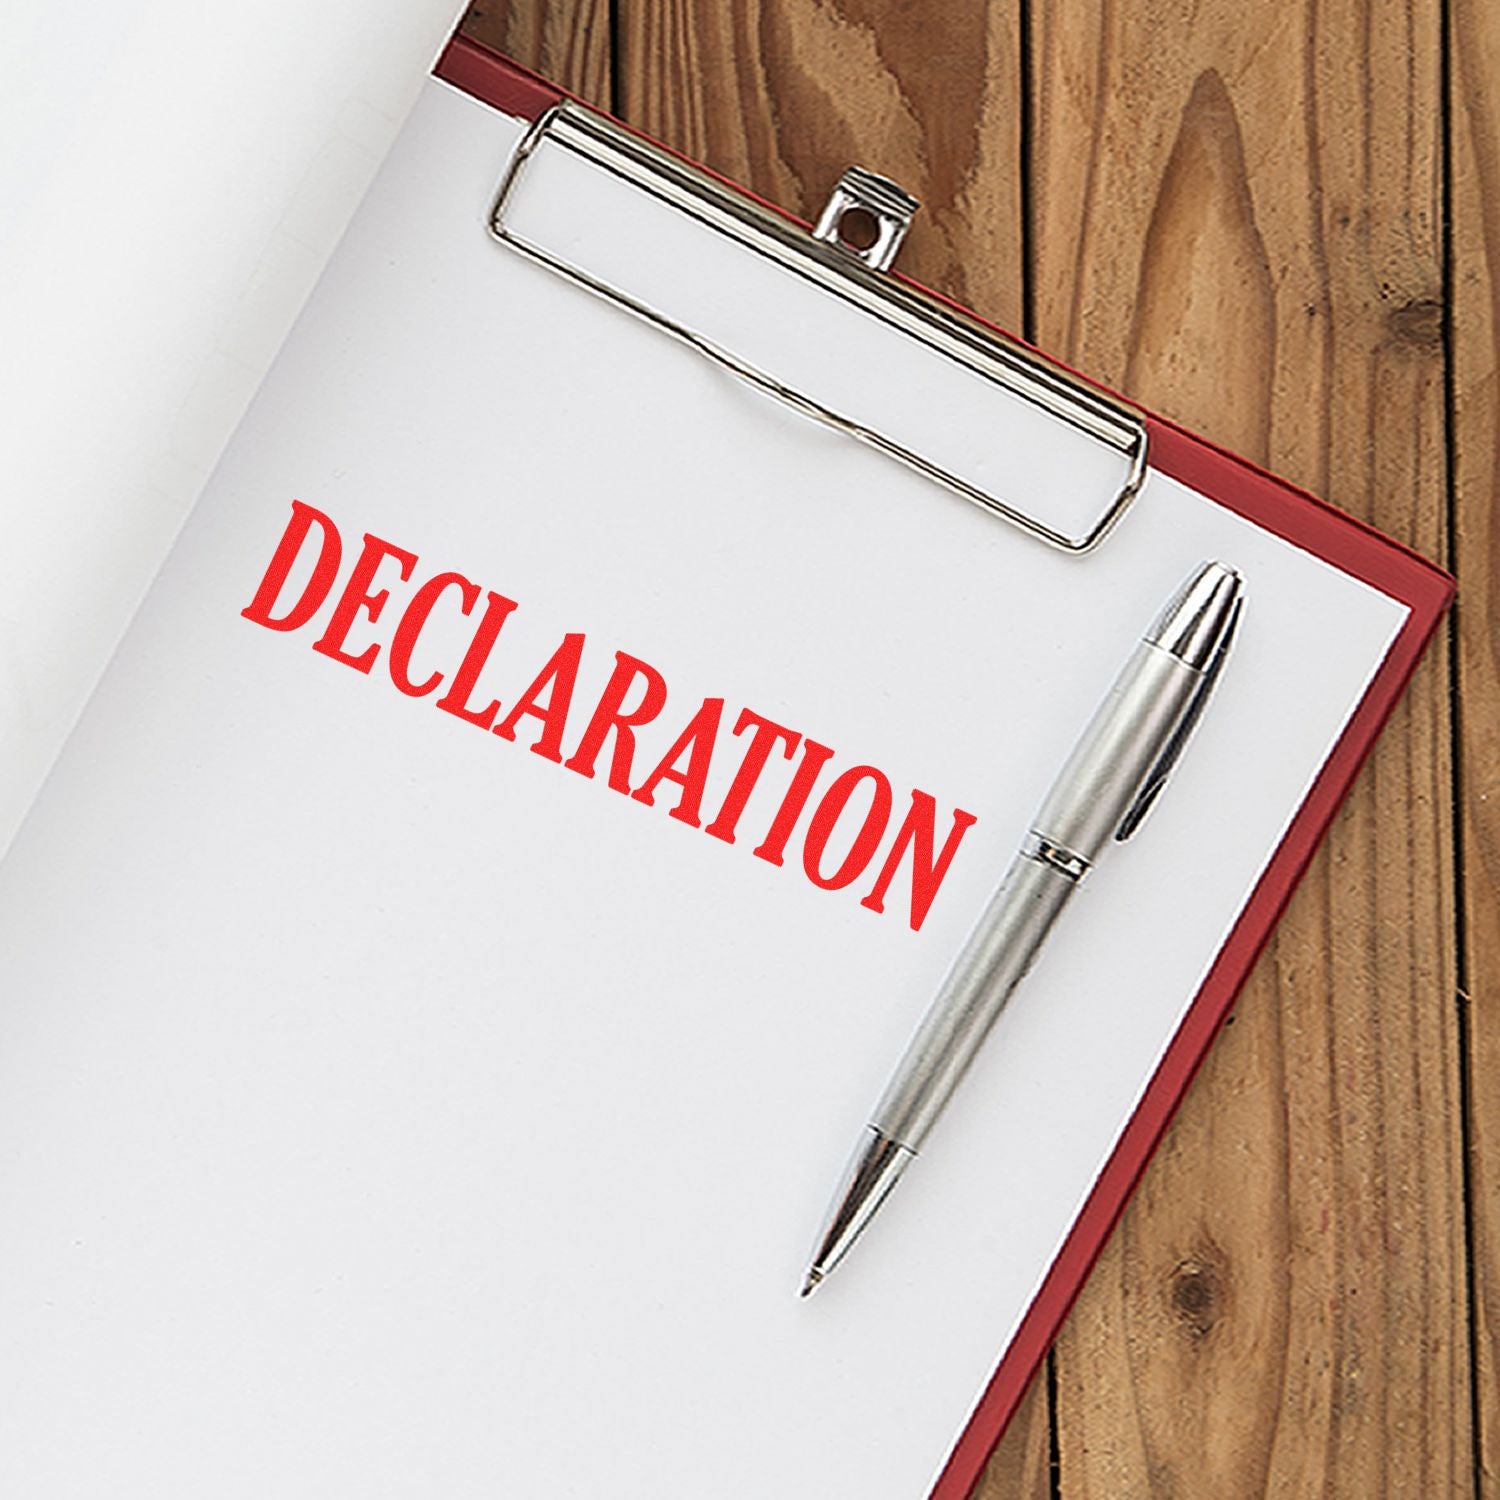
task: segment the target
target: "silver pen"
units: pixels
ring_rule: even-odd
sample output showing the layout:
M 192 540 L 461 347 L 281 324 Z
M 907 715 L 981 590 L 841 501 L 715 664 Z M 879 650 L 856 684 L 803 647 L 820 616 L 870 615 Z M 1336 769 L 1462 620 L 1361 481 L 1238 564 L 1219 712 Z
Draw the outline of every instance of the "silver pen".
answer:
M 878 1103 L 832 1207 L 801 1291 L 805 1298 L 845 1256 L 921 1146 L 1019 982 L 1026 975 L 1068 899 L 1109 840 L 1125 840 L 1135 831 L 1192 731 L 1224 662 L 1239 616 L 1243 594 L 1239 574 L 1219 562 L 1200 566 L 1176 591 L 1136 647 L 1064 765 L 1003 880 L 964 945 Z

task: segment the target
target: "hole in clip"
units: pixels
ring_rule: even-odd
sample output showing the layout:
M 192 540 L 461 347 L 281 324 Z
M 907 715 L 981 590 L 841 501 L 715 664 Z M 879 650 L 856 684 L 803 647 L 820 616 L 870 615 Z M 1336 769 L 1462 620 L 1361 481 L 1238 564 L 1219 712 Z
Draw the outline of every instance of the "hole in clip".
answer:
M 877 242 L 881 234 L 880 224 L 875 215 L 865 208 L 855 206 L 845 209 L 838 220 L 837 231 L 839 239 L 849 249 L 859 252 L 869 251 Z

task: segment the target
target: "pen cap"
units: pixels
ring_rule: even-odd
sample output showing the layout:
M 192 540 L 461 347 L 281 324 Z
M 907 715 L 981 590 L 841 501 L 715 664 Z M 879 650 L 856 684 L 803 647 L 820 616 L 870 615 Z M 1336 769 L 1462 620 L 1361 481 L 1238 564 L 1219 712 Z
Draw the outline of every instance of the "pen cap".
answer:
M 1240 593 L 1239 575 L 1221 564 L 1209 563 L 1197 570 L 1174 595 L 1136 647 L 1070 755 L 1031 827 L 1042 839 L 1090 865 L 1149 787 L 1154 790 L 1202 705 L 1203 693 L 1237 616 Z
M 1241 592 L 1241 579 L 1235 570 L 1220 562 L 1206 562 L 1186 580 L 1164 607 L 1144 637 L 1147 642 L 1160 646 L 1194 669 L 1202 671 L 1209 667 L 1218 651 L 1234 616 Z

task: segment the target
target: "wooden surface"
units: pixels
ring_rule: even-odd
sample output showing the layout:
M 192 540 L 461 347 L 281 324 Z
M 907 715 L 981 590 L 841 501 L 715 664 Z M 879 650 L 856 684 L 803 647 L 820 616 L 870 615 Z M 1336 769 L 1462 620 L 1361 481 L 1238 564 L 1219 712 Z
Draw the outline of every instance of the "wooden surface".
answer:
M 481 0 L 465 25 L 475 34 L 799 214 L 814 212 L 842 167 L 856 161 L 894 176 L 925 204 L 901 265 L 1113 386 L 1322 494 L 1458 571 L 1461 601 L 1450 632 L 1424 662 L 987 1472 L 981 1500 L 1500 1496 L 1500 1025 L 1493 977 L 1500 954 L 1500 673 L 1492 589 L 1500 451 L 1500 5 L 1494 0 L 1135 0 L 990 0 Z

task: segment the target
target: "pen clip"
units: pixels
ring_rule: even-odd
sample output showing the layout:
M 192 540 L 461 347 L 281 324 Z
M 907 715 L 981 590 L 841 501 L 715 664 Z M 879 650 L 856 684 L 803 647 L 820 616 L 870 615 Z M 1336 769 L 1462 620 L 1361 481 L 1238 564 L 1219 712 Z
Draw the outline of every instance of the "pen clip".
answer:
M 1137 830 L 1162 789 L 1194 730 L 1221 672 L 1238 626 L 1243 600 L 1236 600 L 1213 658 L 1203 672 L 1201 680 L 1161 753 L 1147 774 L 1135 798 L 1124 814 L 1115 834 L 1115 841 L 1122 842 L 1130 838 Z

